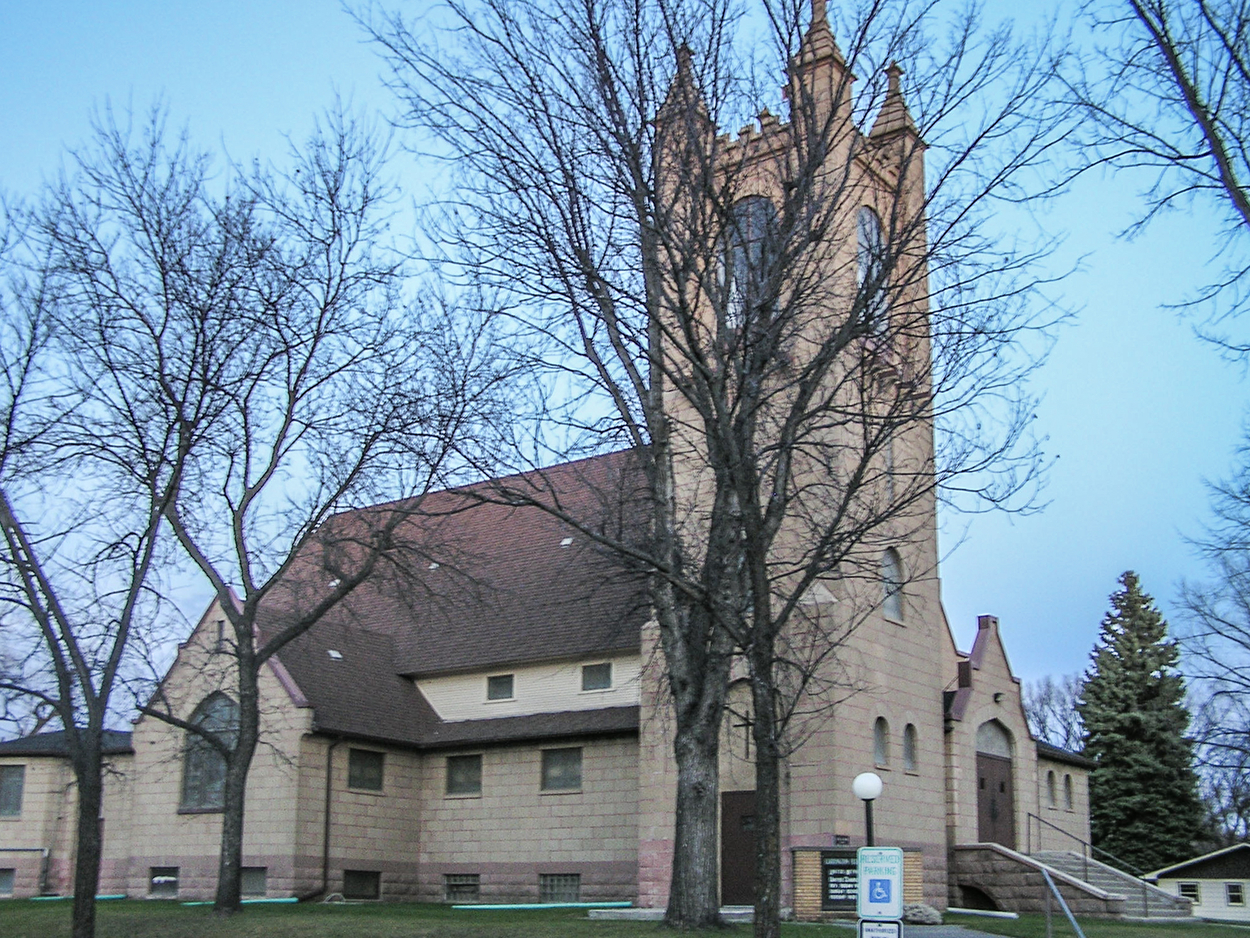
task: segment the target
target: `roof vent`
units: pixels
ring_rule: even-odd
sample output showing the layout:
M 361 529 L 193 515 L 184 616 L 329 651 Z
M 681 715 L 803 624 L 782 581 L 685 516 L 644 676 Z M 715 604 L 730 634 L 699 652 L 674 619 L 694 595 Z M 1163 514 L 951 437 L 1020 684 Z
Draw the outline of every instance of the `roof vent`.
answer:
M 573 541 L 573 537 L 564 537 L 560 543 L 560 547 L 566 548 L 572 545 Z
M 328 588 L 332 590 L 338 588 L 342 580 L 336 577 L 331 579 L 328 583 Z
M 432 571 L 438 569 L 441 565 L 435 561 L 431 561 L 429 565 L 428 564 L 428 569 Z
M 333 649 L 328 649 L 327 653 L 330 658 L 334 660 L 342 660 L 343 656 L 341 652 L 337 650 Z

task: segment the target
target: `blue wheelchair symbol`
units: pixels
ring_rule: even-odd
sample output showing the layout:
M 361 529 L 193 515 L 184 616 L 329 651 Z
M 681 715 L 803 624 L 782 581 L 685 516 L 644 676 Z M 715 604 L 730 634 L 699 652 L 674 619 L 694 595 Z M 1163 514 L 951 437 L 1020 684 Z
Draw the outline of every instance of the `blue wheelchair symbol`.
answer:
M 888 879 L 869 879 L 869 901 L 873 903 L 889 903 L 891 900 L 891 881 Z

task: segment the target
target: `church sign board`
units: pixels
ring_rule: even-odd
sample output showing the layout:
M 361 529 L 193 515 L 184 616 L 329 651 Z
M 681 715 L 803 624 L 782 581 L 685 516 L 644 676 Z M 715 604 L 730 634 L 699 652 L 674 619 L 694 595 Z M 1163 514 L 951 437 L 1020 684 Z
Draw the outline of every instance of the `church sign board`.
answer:
M 857 887 L 858 881 L 856 852 L 854 848 L 826 850 L 821 852 L 821 868 L 822 880 L 821 909 L 827 911 L 854 911 L 857 907 Z

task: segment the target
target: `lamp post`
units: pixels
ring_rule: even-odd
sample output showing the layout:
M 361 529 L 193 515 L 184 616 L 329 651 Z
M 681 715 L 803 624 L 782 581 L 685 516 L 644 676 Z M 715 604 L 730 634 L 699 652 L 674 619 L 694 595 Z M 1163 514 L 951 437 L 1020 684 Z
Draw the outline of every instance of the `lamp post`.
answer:
M 858 775 L 853 779 L 852 788 L 854 795 L 864 801 L 865 812 L 866 846 L 875 846 L 873 824 L 873 801 L 882 794 L 883 782 L 877 774 L 872 772 L 866 772 Z

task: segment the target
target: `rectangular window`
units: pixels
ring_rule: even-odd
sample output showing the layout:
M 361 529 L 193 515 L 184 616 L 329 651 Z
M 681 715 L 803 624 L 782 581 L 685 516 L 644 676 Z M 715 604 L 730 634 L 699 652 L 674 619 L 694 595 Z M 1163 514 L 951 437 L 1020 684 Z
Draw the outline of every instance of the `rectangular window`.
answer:
M 444 893 L 446 901 L 459 903 L 470 902 L 477 902 L 480 898 L 480 874 L 444 874 Z
M 11 897 L 14 891 L 15 875 L 15 868 L 0 868 L 0 897 Z
M 582 666 L 582 691 L 588 691 L 610 689 L 612 685 L 612 667 L 610 662 Z
M 1245 905 L 1243 885 L 1241 882 L 1229 882 L 1225 884 L 1226 899 L 1228 906 L 1241 906 Z
M 348 788 L 370 791 L 383 791 L 383 781 L 384 753 L 370 750 L 351 748 L 349 751 Z
M 505 700 L 514 698 L 514 674 L 509 674 L 491 676 L 487 677 L 487 700 Z
M 1193 882 L 1182 882 L 1178 884 L 1178 894 L 1182 897 L 1190 900 L 1196 904 L 1201 902 L 1199 883 Z
M 582 785 L 582 748 L 577 748 L 542 750 L 542 766 L 541 789 L 545 791 L 558 791 L 579 790 Z
M 446 795 L 481 795 L 482 757 L 479 753 L 472 755 L 448 756 L 446 766 Z
M 580 874 L 540 874 L 539 893 L 540 903 L 580 902 Z
M 380 898 L 380 871 L 343 870 L 343 895 L 345 899 L 370 899 L 375 900 Z
M 25 765 L 5 765 L 0 767 L 0 817 L 20 817 L 23 797 Z
M 263 897 L 267 895 L 267 867 L 242 867 L 241 872 L 241 895 L 245 897 Z
M 179 867 L 151 867 L 148 896 L 154 898 L 177 898 L 179 886 Z

